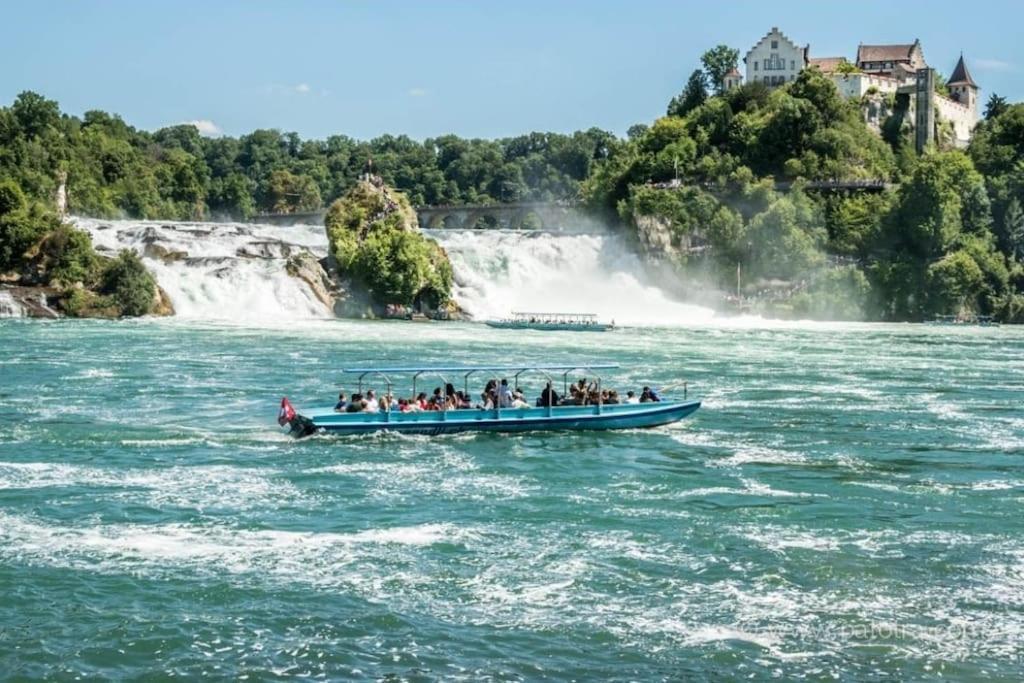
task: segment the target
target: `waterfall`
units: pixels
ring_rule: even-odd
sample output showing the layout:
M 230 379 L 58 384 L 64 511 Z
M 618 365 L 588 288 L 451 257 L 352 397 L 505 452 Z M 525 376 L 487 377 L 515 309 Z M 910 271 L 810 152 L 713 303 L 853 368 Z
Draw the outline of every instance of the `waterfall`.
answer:
M 24 317 L 25 311 L 18 301 L 14 298 L 10 292 L 0 288 L 0 318 Z
M 711 310 L 673 300 L 665 291 L 647 277 L 645 264 L 616 236 L 602 234 L 538 233 L 492 230 L 440 230 L 424 232 L 447 249 L 454 271 L 454 298 L 476 320 L 506 316 L 515 311 L 594 313 L 617 324 L 671 326 L 708 320 L 714 315 Z M 76 224 L 90 233 L 98 249 L 112 255 L 124 247 L 137 251 L 171 300 L 178 316 L 206 319 L 269 320 L 330 317 L 331 313 L 303 281 L 287 274 L 287 258 L 305 249 L 322 258 L 328 248 L 322 225 L 273 226 L 257 224 L 77 219 Z
M 711 309 L 675 301 L 647 275 L 647 266 L 619 237 L 609 234 L 535 233 L 516 231 L 438 231 L 425 231 L 445 248 L 453 265 L 455 280 L 454 295 L 459 304 L 477 319 L 504 317 L 515 311 L 595 313 L 604 321 L 614 320 L 618 324 L 650 326 L 671 326 L 706 321 L 715 315 Z
M 98 250 L 112 255 L 124 248 L 136 250 L 171 300 L 177 315 L 188 318 L 248 320 L 322 318 L 332 314 L 306 284 L 286 273 L 288 257 L 307 249 L 320 257 L 326 254 L 327 244 L 323 226 L 278 226 L 230 223 L 181 223 L 123 220 L 104 221 L 78 218 L 75 224 L 90 233 Z

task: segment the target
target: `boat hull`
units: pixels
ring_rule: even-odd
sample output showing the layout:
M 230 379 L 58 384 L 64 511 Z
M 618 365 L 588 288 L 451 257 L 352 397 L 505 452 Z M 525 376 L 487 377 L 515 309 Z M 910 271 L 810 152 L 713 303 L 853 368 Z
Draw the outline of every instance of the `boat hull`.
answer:
M 502 329 L 527 330 L 554 331 L 577 331 L 604 332 L 613 329 L 612 325 L 601 323 L 596 323 L 588 325 L 584 325 L 565 323 L 536 323 L 504 321 L 485 321 L 486 325 L 493 328 Z
M 382 432 L 435 435 L 464 433 L 474 431 L 491 432 L 563 431 L 604 430 L 649 428 L 676 422 L 692 414 L 701 406 L 701 401 L 663 401 L 655 403 L 594 406 L 566 406 L 524 409 L 435 411 L 411 413 L 335 413 L 329 409 L 314 410 L 304 415 L 298 415 L 291 425 L 293 434 L 301 436 L 313 433 L 345 434 L 349 435 Z

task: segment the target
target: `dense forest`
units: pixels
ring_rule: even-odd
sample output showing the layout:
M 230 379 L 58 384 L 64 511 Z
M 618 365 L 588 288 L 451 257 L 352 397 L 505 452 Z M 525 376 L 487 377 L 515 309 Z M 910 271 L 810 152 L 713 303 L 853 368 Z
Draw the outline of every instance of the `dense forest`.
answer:
M 580 182 L 590 175 L 594 162 L 608 157 L 618 141 L 613 134 L 595 129 L 570 135 L 536 133 L 494 141 L 465 139 L 452 135 L 416 142 L 407 137 L 387 135 L 365 142 L 338 135 L 322 140 L 302 140 L 297 134 L 261 129 L 241 137 L 204 138 L 193 125 L 178 125 L 151 132 L 137 130 L 115 115 L 100 111 L 87 111 L 82 118 L 62 114 L 57 103 L 32 92 L 21 93 L 9 108 L 0 108 L 0 175 L 15 179 L 27 194 L 38 197 L 52 197 L 58 171 L 67 172 L 69 210 L 77 215 L 174 219 L 248 218 L 257 213 L 310 211 L 325 206 L 348 190 L 368 168 L 405 193 L 413 204 L 491 203 L 524 200 L 557 200 L 575 197 Z
M 822 318 L 925 320 L 936 314 L 991 315 L 1005 321 L 1024 322 L 1024 213 L 1024 106 L 992 96 L 968 150 L 952 150 L 941 144 L 919 156 L 913 150 L 913 131 L 897 106 L 877 133 L 865 125 L 861 101 L 843 99 L 830 79 L 814 69 L 807 69 L 794 81 L 774 90 L 756 82 L 713 95 L 707 91 L 709 54 L 681 93 L 670 102 L 666 116 L 647 126 L 636 126 L 607 159 L 599 162 L 582 187 L 582 198 L 590 208 L 640 229 L 653 224 L 668 232 L 669 252 L 685 273 L 703 275 L 722 288 L 735 287 L 738 267 L 749 283 L 736 299 L 752 298 L 765 312 Z M 882 181 L 890 189 L 879 191 L 813 189 L 813 181 Z
M 137 130 L 115 115 L 93 110 L 79 118 L 61 112 L 56 102 L 26 91 L 0 114 L 0 273 L 16 270 L 59 225 L 48 211 L 60 177 L 66 174 L 68 211 L 79 215 L 171 219 L 245 219 L 262 212 L 298 212 L 322 208 L 353 188 L 368 167 L 418 205 L 570 199 L 635 239 L 650 254 L 668 260 L 681 274 L 769 313 L 825 318 L 923 320 L 937 314 L 992 315 L 1004 321 L 1024 321 L 1024 106 L 992 96 L 968 150 L 954 150 L 943 140 L 920 156 L 914 151 L 912 124 L 897 105 L 877 131 L 864 124 L 864 102 L 844 99 L 830 80 L 815 69 L 807 69 L 794 81 L 773 90 L 755 82 L 723 93 L 708 86 L 735 64 L 735 52 L 721 46 L 709 51 L 660 120 L 631 127 L 625 140 L 597 128 L 569 135 L 537 133 L 491 141 L 446 136 L 420 141 L 386 135 L 366 142 L 336 135 L 321 141 L 268 129 L 240 137 L 205 138 L 190 124 L 150 132 Z M 823 191 L 814 181 L 881 181 L 886 189 Z M 89 267 L 87 276 L 100 288 L 104 268 Z M 75 273 L 65 270 L 49 284 L 65 287 Z M 73 233 L 58 244 L 82 242 Z

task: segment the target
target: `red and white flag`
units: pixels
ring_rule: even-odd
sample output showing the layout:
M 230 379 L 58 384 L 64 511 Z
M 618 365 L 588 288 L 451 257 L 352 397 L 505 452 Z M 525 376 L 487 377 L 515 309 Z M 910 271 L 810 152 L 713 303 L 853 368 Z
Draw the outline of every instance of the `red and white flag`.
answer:
M 281 401 L 278 419 L 279 425 L 283 426 L 295 419 L 296 413 L 293 407 L 287 398 L 283 397 Z

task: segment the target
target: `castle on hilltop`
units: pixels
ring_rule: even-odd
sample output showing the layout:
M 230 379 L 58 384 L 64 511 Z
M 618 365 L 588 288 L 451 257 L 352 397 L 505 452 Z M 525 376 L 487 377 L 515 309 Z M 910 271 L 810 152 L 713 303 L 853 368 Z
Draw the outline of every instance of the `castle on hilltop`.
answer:
M 860 100 L 865 104 L 865 121 L 877 129 L 894 106 L 889 103 L 901 96 L 914 125 L 916 143 L 919 150 L 944 136 L 956 147 L 966 147 L 978 120 L 979 87 L 971 76 L 961 55 L 947 82 L 948 95 L 935 91 L 935 70 L 927 64 L 919 39 L 909 44 L 859 45 L 853 63 L 842 57 L 810 57 L 810 45 L 800 46 L 774 27 L 743 56 L 746 83 L 759 82 L 769 87 L 777 87 L 793 80 L 804 68 L 817 68 L 834 82 L 842 95 Z M 744 79 L 734 68 L 724 78 L 723 87 L 729 89 L 740 86 Z

